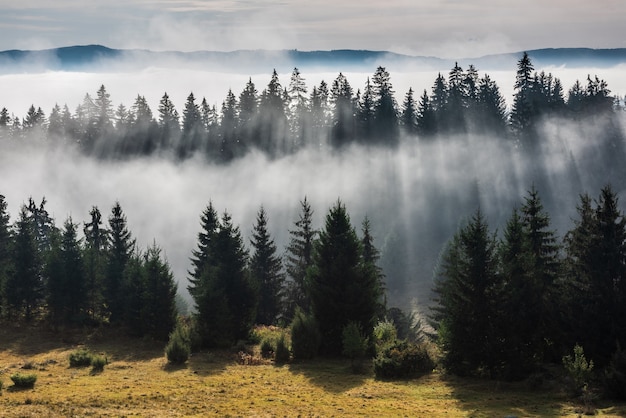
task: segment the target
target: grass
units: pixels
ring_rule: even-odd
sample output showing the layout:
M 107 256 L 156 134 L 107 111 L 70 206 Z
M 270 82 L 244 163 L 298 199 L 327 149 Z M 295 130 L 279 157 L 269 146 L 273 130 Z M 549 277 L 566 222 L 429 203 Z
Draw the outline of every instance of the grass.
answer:
M 21 329 L 4 327 L 0 331 L 0 381 L 19 370 L 29 362 L 38 378 L 35 388 L 28 390 L 13 390 L 6 386 L 0 397 L 0 416 L 60 416 L 127 416 L 144 417 L 197 416 L 300 416 L 304 417 L 349 416 L 408 416 L 491 417 L 495 416 L 576 417 L 578 405 L 568 402 L 566 396 L 557 391 L 531 391 L 523 384 L 500 384 L 496 382 L 456 378 L 433 374 L 418 379 L 395 382 L 376 381 L 371 372 L 364 375 L 350 374 L 348 360 L 322 360 L 278 366 L 271 364 L 248 366 L 238 364 L 236 354 L 228 352 L 205 352 L 193 355 L 184 366 L 169 365 L 163 354 L 163 344 L 103 334 L 59 334 L 40 329 Z M 108 365 L 102 373 L 94 374 L 87 369 L 69 367 L 69 354 L 80 348 L 86 348 L 93 352 L 107 357 Z M 599 405 L 598 414 L 604 416 L 626 416 L 626 405 Z

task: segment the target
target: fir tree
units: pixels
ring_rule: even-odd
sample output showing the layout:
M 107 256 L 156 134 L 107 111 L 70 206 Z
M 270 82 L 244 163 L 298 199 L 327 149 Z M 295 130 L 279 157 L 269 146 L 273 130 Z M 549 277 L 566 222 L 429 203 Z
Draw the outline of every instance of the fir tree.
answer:
M 267 229 L 267 217 L 265 211 L 262 206 L 258 213 L 252 234 L 251 244 L 253 249 L 253 253 L 250 262 L 250 269 L 251 277 L 259 292 L 259 303 L 257 308 L 256 319 L 257 324 L 271 325 L 276 324 L 281 310 L 284 276 L 282 269 L 282 263 L 280 259 L 276 254 L 276 246 Z
M 310 311 L 310 301 L 308 293 L 306 289 L 306 277 L 308 269 L 312 266 L 313 253 L 315 238 L 317 233 L 312 226 L 312 220 L 313 212 L 306 197 L 301 202 L 301 211 L 298 219 L 294 224 L 296 228 L 289 231 L 290 236 L 290 240 L 286 249 L 285 260 L 285 268 L 287 273 L 285 311 L 284 316 L 287 320 L 291 320 L 295 313 L 297 307 L 299 307 L 305 312 Z

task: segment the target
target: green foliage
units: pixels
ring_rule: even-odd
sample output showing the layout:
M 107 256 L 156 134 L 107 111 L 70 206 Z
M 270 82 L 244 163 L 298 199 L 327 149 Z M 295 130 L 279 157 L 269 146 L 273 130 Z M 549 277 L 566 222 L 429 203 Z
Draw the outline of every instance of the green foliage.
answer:
M 425 345 L 421 345 L 404 341 L 396 341 L 395 343 L 388 346 L 378 353 L 374 361 L 374 371 L 377 379 L 392 379 L 416 377 L 431 372 L 435 365 L 428 352 Z
M 108 360 L 105 356 L 97 355 L 93 355 L 91 361 L 92 373 L 98 373 L 103 371 L 106 364 L 108 364 Z
M 574 356 L 570 355 L 563 356 L 562 361 L 564 367 L 569 381 L 568 386 L 572 394 L 579 395 L 587 385 L 591 379 L 594 366 L 593 360 L 588 361 L 585 357 L 583 347 L 579 345 L 575 345 L 573 351 Z
M 297 308 L 294 315 L 291 325 L 291 345 L 293 357 L 298 360 L 305 360 L 314 358 L 318 353 L 321 340 L 321 335 L 317 323 L 313 315 L 305 313 L 301 309 Z
M 368 347 L 368 338 L 363 333 L 358 323 L 354 322 L 349 322 L 344 328 L 342 334 L 342 343 L 343 349 L 342 354 L 351 359 L 351 365 L 353 373 L 358 373 L 363 371 L 363 360 L 366 354 Z
M 270 325 L 275 324 L 281 311 L 281 296 L 284 279 L 281 260 L 278 256 L 276 246 L 267 229 L 267 214 L 262 206 L 257 215 L 256 223 L 253 230 L 251 241 L 253 252 L 250 262 L 250 266 L 251 278 L 258 289 L 259 295 L 259 303 L 258 303 L 255 323 L 259 324 Z
M 321 350 L 325 355 L 340 355 L 342 350 L 342 329 L 351 321 L 357 322 L 367 337 L 370 335 L 380 310 L 381 295 L 380 276 L 372 260 L 365 259 L 362 245 L 351 223 L 345 206 L 339 200 L 329 211 L 326 217 L 325 227 L 319 234 L 319 238 L 316 243 L 312 267 L 307 278 L 314 314 L 317 320 L 322 337 Z
M 188 326 L 180 322 L 178 322 L 174 330 L 170 335 L 169 340 L 165 348 L 166 357 L 169 363 L 176 364 L 182 364 L 187 361 L 191 353 L 191 333 Z
M 395 342 L 397 338 L 397 330 L 393 322 L 386 319 L 378 322 L 374 328 L 373 335 L 376 347 L 385 347 Z
M 609 364 L 604 371 L 602 382 L 606 393 L 611 399 L 622 400 L 626 400 L 626 350 L 618 349 L 614 353 Z
M 287 345 L 285 334 L 283 332 L 279 338 L 276 343 L 275 358 L 276 363 L 280 364 L 284 364 L 290 360 L 290 351 Z
M 80 349 L 70 353 L 69 358 L 70 367 L 83 367 L 90 366 L 92 361 L 93 355 L 89 350 L 85 349 Z
M 10 376 L 10 378 L 14 384 L 16 388 L 30 388 L 34 387 L 34 385 L 37 379 L 37 374 L 28 374 L 16 373 Z
M 263 339 L 260 345 L 260 350 L 262 357 L 267 358 L 271 357 L 273 352 L 275 351 L 275 349 L 274 345 L 271 340 L 267 339 Z

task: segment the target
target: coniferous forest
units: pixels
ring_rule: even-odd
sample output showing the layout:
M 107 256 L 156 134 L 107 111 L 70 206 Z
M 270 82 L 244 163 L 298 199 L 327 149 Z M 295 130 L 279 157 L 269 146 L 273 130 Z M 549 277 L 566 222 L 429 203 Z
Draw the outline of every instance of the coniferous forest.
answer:
M 306 197 L 294 196 L 299 205 L 298 218 L 279 221 L 289 241 L 280 249 L 271 233 L 272 214 L 260 205 L 247 242 L 236 219 L 209 200 L 196 222 L 199 226 L 186 280 L 177 282 L 158 242 L 143 249 L 137 244 L 121 204 L 114 201 L 108 214 L 96 206 L 81 220 L 68 215 L 61 225 L 48 213 L 46 200 L 27 199 L 13 223 L 0 189 L 0 316 L 2 321 L 46 324 L 54 328 L 97 326 L 117 327 L 131 334 L 168 342 L 168 354 L 187 345 L 197 349 L 228 347 L 250 337 L 254 324 L 290 326 L 293 358 L 304 359 L 317 355 L 374 358 L 380 376 L 395 376 L 390 348 L 413 359 L 420 358 L 418 347 L 429 341 L 439 348 L 438 364 L 452 374 L 515 380 L 542 373 L 546 364 L 580 364 L 590 358 L 595 366 L 595 378 L 611 397 L 626 398 L 626 224 L 617 193 L 626 186 L 624 105 L 596 75 L 567 88 L 554 75 L 536 71 L 526 53 L 518 62 L 513 101 L 509 107 L 495 82 L 472 66 L 464 70 L 456 64 L 447 75 L 441 74 L 422 93 L 409 89 L 399 104 L 387 69 L 379 66 L 365 85 L 355 88 L 341 72 L 329 85 L 324 81 L 310 90 L 297 68 L 284 86 L 275 71 L 261 92 L 250 79 L 237 96 L 231 89 L 219 108 L 189 94 L 183 109 L 177 110 L 165 92 L 154 114 L 141 94 L 131 105 L 114 107 L 104 84 L 74 110 L 57 105 L 47 114 L 33 104 L 23 118 L 4 108 L 0 111 L 0 148 L 9 149 L 23 143 L 41 143 L 73 150 L 96 160 L 128 160 L 151 157 L 166 158 L 182 165 L 192 159 L 222 167 L 257 151 L 272 161 L 310 149 L 341 155 L 358 146 L 380 154 L 412 143 L 429 144 L 428 151 L 445 150 L 444 142 L 460 138 L 480 144 L 486 136 L 508 152 L 510 171 L 516 170 L 516 160 L 528 162 L 526 184 L 515 183 L 505 171 L 493 180 L 523 191 L 491 207 L 488 186 L 477 181 L 446 208 L 438 207 L 435 198 L 446 192 L 437 186 L 423 185 L 423 195 L 433 199 L 428 228 L 410 238 L 378 229 L 379 216 L 355 222 L 341 197 L 324 213 L 321 227 L 314 226 L 312 204 Z M 567 149 L 555 164 L 571 182 L 561 188 L 552 181 L 556 168 L 541 161 L 552 134 L 562 136 L 581 131 L 593 145 L 584 160 Z M 413 262 L 433 266 L 430 295 L 419 295 L 425 306 L 399 306 L 399 293 L 415 290 L 405 272 Z M 576 214 L 567 221 L 552 223 L 557 211 Z M 385 327 L 394 323 L 393 341 L 383 344 Z M 191 306 L 176 292 L 184 286 L 192 299 Z M 408 199 L 400 190 L 378 198 Z M 570 129 L 564 133 L 545 128 L 547 122 Z M 442 237 L 444 223 L 457 231 Z M 575 382 L 581 392 L 591 380 Z M 578 202 L 566 209 L 562 202 Z M 420 242 L 407 250 L 406 242 Z M 591 183 L 598 189 L 582 190 Z

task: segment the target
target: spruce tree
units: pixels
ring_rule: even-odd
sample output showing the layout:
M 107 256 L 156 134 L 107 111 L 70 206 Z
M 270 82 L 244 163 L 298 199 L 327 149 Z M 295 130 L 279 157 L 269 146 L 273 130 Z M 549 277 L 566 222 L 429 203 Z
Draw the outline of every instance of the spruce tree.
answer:
M 109 321 L 114 324 L 118 324 L 123 320 L 124 308 L 123 281 L 125 268 L 134 251 L 135 241 L 132 237 L 131 233 L 128 229 L 126 217 L 119 202 L 116 202 L 112 209 L 109 219 L 109 234 L 108 255 L 105 269 L 104 300 L 110 316 Z
M 295 229 L 289 230 L 290 240 L 286 249 L 285 260 L 285 268 L 287 275 L 286 287 L 285 291 L 286 295 L 284 316 L 288 321 L 292 320 L 296 310 L 299 306 L 304 312 L 309 312 L 310 308 L 310 302 L 309 295 L 306 288 L 306 278 L 308 269 L 312 266 L 314 244 L 317 232 L 312 225 L 312 221 L 313 211 L 306 197 L 300 202 L 301 210 L 298 220 L 294 223 Z
M 412 136 L 416 135 L 418 132 L 417 105 L 413 96 L 413 91 L 410 87 L 405 97 L 402 107 L 402 111 L 400 119 L 401 126 L 402 126 L 405 133 Z
M 325 227 L 319 234 L 319 238 L 316 242 L 312 265 L 307 278 L 313 313 L 318 323 L 322 338 L 321 353 L 328 355 L 340 355 L 342 351 L 342 331 L 349 322 L 356 322 L 362 329 L 366 337 L 370 338 L 377 315 L 381 295 L 378 278 L 362 261 L 362 248 L 344 205 L 339 200 L 329 211 L 326 217 Z
M 102 216 L 98 208 L 94 206 L 89 213 L 91 219 L 89 223 L 84 223 L 83 234 L 85 238 L 84 253 L 86 298 L 86 308 L 88 313 L 92 320 L 100 317 L 103 313 L 103 295 L 105 279 L 105 267 L 107 259 L 108 239 L 108 231 L 102 225 Z
M 382 144 L 393 145 L 397 144 L 398 138 L 398 117 L 397 104 L 395 99 L 395 95 L 388 71 L 383 67 L 378 67 L 372 78 L 372 84 L 374 96 L 374 121 L 375 119 L 373 141 Z
M 262 206 L 258 212 L 252 235 L 251 243 L 253 251 L 250 261 L 250 270 L 251 278 L 258 289 L 259 293 L 259 301 L 256 314 L 256 324 L 272 325 L 276 324 L 282 309 L 284 277 L 281 260 L 276 253 L 277 251 L 276 246 L 267 229 L 267 218 L 265 210 Z
M 353 90 L 344 74 L 340 73 L 333 82 L 330 93 L 330 97 L 332 104 L 331 137 L 331 144 L 336 147 L 340 148 L 347 145 L 353 141 L 355 132 L 355 104 L 353 98 Z
M 176 309 L 175 300 L 177 287 L 175 282 L 169 265 L 162 255 L 161 250 L 155 243 L 147 249 L 143 259 L 144 283 L 143 302 L 141 306 L 141 315 L 144 333 L 155 339 L 162 341 L 167 341 L 169 334 L 173 330 L 176 323 Z
M 496 244 L 495 238 L 488 230 L 488 226 L 481 212 L 477 211 L 466 226 L 457 233 L 446 247 L 438 273 L 439 277 L 434 288 L 437 305 L 433 309 L 433 323 L 438 333 L 438 341 L 444 357 L 444 365 L 448 371 L 461 375 L 478 375 L 485 374 L 490 377 L 498 377 L 502 360 L 500 336 L 496 321 L 498 317 L 501 292 L 501 280 L 497 272 Z
M 556 233 L 550 229 L 550 216 L 545 212 L 537 190 L 533 186 L 529 192 L 521 209 L 521 218 L 528 241 L 528 255 L 530 259 L 530 267 L 529 274 L 531 291 L 529 293 L 529 298 L 530 321 L 535 325 L 535 344 L 544 346 L 542 352 L 538 357 L 548 359 L 556 353 L 551 352 L 554 342 L 559 339 L 559 304 L 561 263 L 560 256 L 560 248 L 557 241 Z
M 13 244 L 13 235 L 10 226 L 10 216 L 7 209 L 7 204 L 4 195 L 0 194 L 0 318 L 4 315 L 7 302 L 5 292 L 5 287 L 9 277 L 12 273 L 12 264 L 13 260 L 12 256 Z
M 16 224 L 15 239 L 13 253 L 14 273 L 8 277 L 5 286 L 5 293 L 7 300 L 7 307 L 8 315 L 12 318 L 23 313 L 29 321 L 42 300 L 44 287 L 43 278 L 43 261 L 37 246 L 33 222 L 29 218 L 27 207 L 23 206 Z

